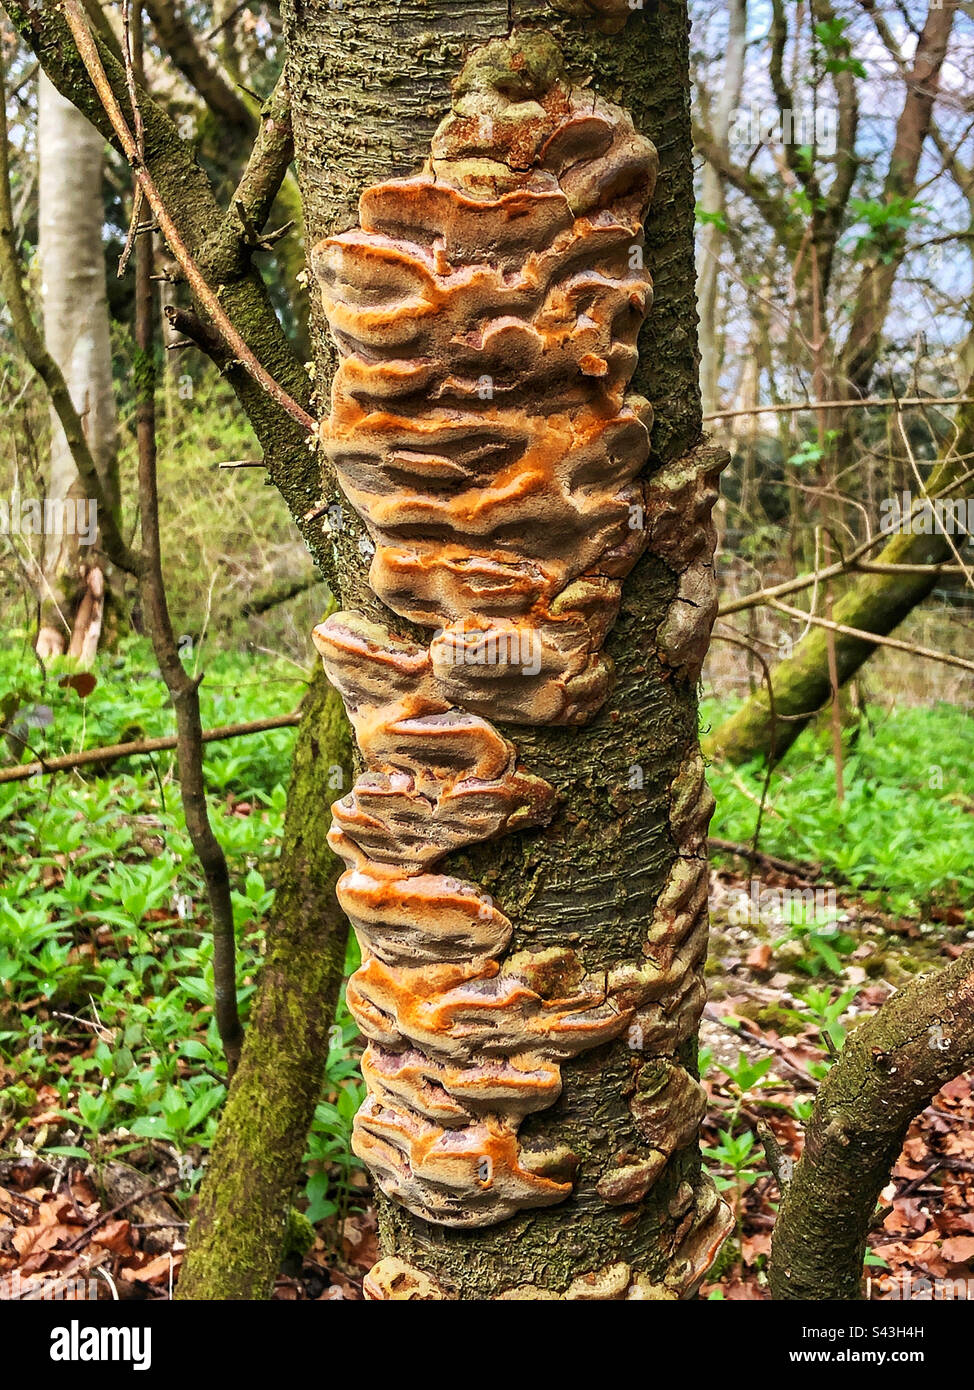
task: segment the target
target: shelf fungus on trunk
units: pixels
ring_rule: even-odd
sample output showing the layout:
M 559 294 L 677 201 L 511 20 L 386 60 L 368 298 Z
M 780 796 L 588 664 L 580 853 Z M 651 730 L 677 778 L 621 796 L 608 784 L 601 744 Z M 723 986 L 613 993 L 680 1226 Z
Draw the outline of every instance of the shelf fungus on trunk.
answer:
M 387 609 L 426 635 L 409 641 L 356 613 L 337 613 L 316 629 L 313 639 L 349 713 L 366 770 L 334 807 L 330 842 L 347 865 L 337 891 L 362 945 L 363 963 L 348 985 L 348 1004 L 369 1044 L 362 1064 L 369 1094 L 355 1122 L 353 1143 L 383 1191 L 429 1222 L 458 1228 L 492 1225 L 523 1209 L 557 1203 L 571 1192 L 575 1158 L 567 1149 L 534 1149 L 519 1133 L 523 1117 L 553 1104 L 561 1090 L 560 1063 L 637 1025 L 671 1053 L 699 1016 L 701 913 L 699 870 L 683 858 L 649 931 L 651 957 L 614 978 L 588 974 L 572 949 L 510 952 L 512 924 L 481 887 L 446 874 L 441 861 L 454 850 L 548 821 L 555 811 L 555 790 L 520 764 L 515 746 L 492 725 L 573 725 L 591 720 L 607 697 L 613 673 L 602 645 L 619 609 L 622 581 L 650 541 L 651 495 L 641 477 L 649 452 L 650 404 L 627 390 L 637 361 L 636 340 L 653 295 L 643 258 L 643 221 L 656 177 L 657 155 L 621 108 L 566 82 L 554 40 L 536 33 L 511 62 L 511 41 L 494 41 L 470 56 L 420 174 L 380 182 L 361 194 L 358 226 L 322 241 L 312 257 L 340 362 L 320 440 L 344 492 L 374 542 L 369 585 Z M 699 1117 L 699 1093 L 684 1071 L 663 1064 L 634 1097 L 651 1155 L 683 1142 Z M 373 1272 L 373 1297 L 438 1297 L 433 1282 L 397 1262 Z M 671 809 L 671 828 L 685 846 L 699 829 L 702 798 L 692 768 L 689 809 Z M 692 674 L 697 647 L 677 631 L 670 645 L 680 675 Z M 675 1138 L 659 1120 L 659 1109 L 673 1100 L 683 1117 Z M 687 571 L 707 562 L 707 534 L 684 555 Z M 698 1201 L 681 1221 L 687 1241 L 704 1219 Z

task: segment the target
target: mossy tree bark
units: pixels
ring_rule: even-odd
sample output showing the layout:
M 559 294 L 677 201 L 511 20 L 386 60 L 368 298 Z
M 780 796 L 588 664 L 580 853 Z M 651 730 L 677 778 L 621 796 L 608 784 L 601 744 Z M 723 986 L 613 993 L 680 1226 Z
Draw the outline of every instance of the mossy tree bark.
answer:
M 974 956 L 970 952 L 943 970 L 911 983 L 852 1033 L 819 1092 L 806 1134 L 804 1151 L 783 1198 L 775 1226 L 769 1274 L 775 1300 L 853 1300 L 860 1299 L 866 1241 L 876 1210 L 876 1203 L 900 1152 L 910 1124 L 943 1086 L 974 1063 Z
M 293 761 L 273 920 L 239 1067 L 223 1113 L 188 1240 L 188 1249 L 177 1292 L 180 1299 L 260 1299 L 269 1297 L 280 1266 L 289 1211 L 315 1107 L 320 1097 L 331 1026 L 343 969 L 347 927 L 334 895 L 340 865 L 320 833 L 322 809 L 334 798 L 338 767 L 343 785 L 350 784 L 350 737 L 341 701 L 319 671 L 306 698 Z
M 785 717 L 772 720 L 767 690 L 763 686 L 703 742 L 706 754 L 738 765 L 757 756 L 779 760 L 831 696 L 826 629 L 814 628 L 771 673 L 776 715 Z M 833 620 L 839 623 L 881 636 L 889 635 L 933 590 L 937 582 L 936 566 L 951 562 L 953 553 L 947 537 L 929 515 L 922 534 L 901 533 L 894 536 L 875 558 L 883 564 L 930 566 L 928 573 L 868 574 L 858 579 L 834 607 Z M 969 470 L 969 456 L 974 447 L 974 405 L 959 406 L 955 432 L 926 485 L 929 496 L 948 498 Z M 876 644 L 836 632 L 835 647 L 839 685 L 847 682 L 876 650 Z M 962 395 L 971 395 L 970 383 Z M 960 534 L 954 544 L 964 541 Z
M 349 0 L 340 9 L 323 0 L 294 0 L 285 7 L 295 140 L 309 243 L 356 223 L 358 195 L 374 181 L 415 171 L 428 153 L 430 137 L 450 106 L 450 84 L 470 51 L 518 23 L 543 27 L 559 41 L 572 75 L 627 109 L 660 151 L 660 174 L 647 228 L 647 259 L 655 284 L 655 303 L 644 327 L 634 385 L 656 408 L 651 469 L 692 465 L 701 444 L 694 307 L 693 206 L 686 5 L 674 0 L 632 11 L 624 31 L 600 35 L 591 14 L 579 18 L 544 5 L 481 0 L 433 0 L 395 5 Z M 685 770 L 697 751 L 696 682 L 678 679 L 657 657 L 657 633 L 676 600 L 678 577 L 658 554 L 648 553 L 625 584 L 621 613 L 606 648 L 617 664 L 617 686 L 597 718 L 584 729 L 505 728 L 526 766 L 559 789 L 564 808 L 545 833 L 525 832 L 448 858 L 449 872 L 484 886 L 515 924 L 510 950 L 572 945 L 589 971 L 610 971 L 625 962 L 646 962 L 646 927 L 679 859 L 671 816 Z M 598 1190 L 631 1158 L 647 1150 L 629 1102 L 656 1064 L 695 1068 L 695 1039 L 684 1035 L 677 1052 L 666 1058 L 641 1053 L 619 1040 L 562 1066 L 563 1096 L 553 1108 L 526 1120 L 521 1132 L 545 1147 L 568 1145 L 581 1160 L 568 1202 L 474 1232 L 434 1228 L 390 1201 L 380 1201 L 383 1250 L 425 1273 L 450 1297 L 481 1300 L 526 1285 L 558 1297 L 579 1276 L 619 1262 L 640 1275 L 641 1296 L 676 1297 L 675 1253 L 708 1189 L 693 1140 L 676 1147 L 645 1194 L 606 1200 Z M 403 632 L 404 625 L 372 595 L 357 544 L 361 525 L 346 506 L 348 522 L 339 535 L 341 603 Z M 334 359 L 318 305 L 312 303 L 321 402 Z M 663 1139 L 676 1118 L 667 1112 L 661 1120 Z

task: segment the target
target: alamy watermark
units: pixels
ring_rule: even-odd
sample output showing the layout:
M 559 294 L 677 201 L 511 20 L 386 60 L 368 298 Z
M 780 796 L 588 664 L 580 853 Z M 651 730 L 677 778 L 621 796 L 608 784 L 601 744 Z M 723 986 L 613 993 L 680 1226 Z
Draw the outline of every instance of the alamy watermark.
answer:
M 943 1277 L 918 1276 L 910 1272 L 902 1272 L 892 1276 L 884 1276 L 881 1285 L 884 1291 L 880 1295 L 880 1300 L 907 1301 L 974 1301 L 974 1277 L 966 1276 L 953 1278 Z M 872 1298 L 875 1280 L 870 1276 L 867 1281 L 867 1298 Z
M 732 112 L 728 132 L 728 142 L 731 147 L 750 149 L 759 144 L 815 147 L 824 156 L 833 156 L 837 150 L 837 113 L 828 107 L 808 107 L 781 110 L 775 105 L 764 107 L 753 104 L 749 107 L 739 107 Z
M 447 629 L 438 629 L 434 635 L 433 644 L 438 660 L 453 666 L 501 666 L 518 671 L 523 676 L 538 676 L 542 666 L 542 643 L 540 635 L 535 629 L 528 627 L 469 629 L 462 627 Z
M 100 1301 L 99 1278 L 77 1274 L 68 1276 L 54 1275 L 43 1275 L 35 1279 L 27 1278 L 17 1269 L 0 1280 L 0 1295 L 4 1300 L 25 1301 Z
M 835 922 L 839 915 L 835 888 L 795 889 L 766 886 L 758 879 L 752 878 L 748 885 L 735 889 L 729 894 L 726 912 L 728 921 L 735 925 L 774 926 L 784 923 L 793 926 L 820 926 Z
M 908 489 L 897 496 L 884 498 L 880 505 L 880 531 L 885 534 L 897 533 L 920 535 L 943 534 L 965 536 L 974 532 L 974 498 L 957 498 L 915 499 Z
M 84 498 L 51 499 L 25 498 L 14 492 L 9 498 L 0 497 L 0 534 L 63 536 L 76 536 L 80 545 L 91 546 L 97 540 L 97 500 Z

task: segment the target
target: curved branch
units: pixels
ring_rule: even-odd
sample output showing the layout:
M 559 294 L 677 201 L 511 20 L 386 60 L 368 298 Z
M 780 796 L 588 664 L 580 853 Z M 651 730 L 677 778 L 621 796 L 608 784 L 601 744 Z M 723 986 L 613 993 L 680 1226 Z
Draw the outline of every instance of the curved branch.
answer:
M 184 242 L 144 162 L 138 140 L 132 134 L 109 82 L 94 38 L 88 26 L 79 0 L 64 0 L 65 13 L 83 62 L 105 108 L 122 149 L 155 216 L 168 246 L 181 268 L 194 297 L 202 304 L 236 358 L 273 401 L 309 431 L 314 428 L 314 420 L 269 373 L 228 319 L 216 293 L 212 290 Z
M 819 1091 L 807 1132 L 804 1152 L 783 1198 L 773 1237 L 770 1270 L 771 1289 L 775 1300 L 859 1300 L 866 1240 L 875 1218 L 877 1199 L 887 1182 L 912 1120 L 924 1109 L 941 1087 L 974 1064 L 974 952 L 970 951 L 943 970 L 915 981 L 884 1004 L 880 1011 L 853 1032 Z

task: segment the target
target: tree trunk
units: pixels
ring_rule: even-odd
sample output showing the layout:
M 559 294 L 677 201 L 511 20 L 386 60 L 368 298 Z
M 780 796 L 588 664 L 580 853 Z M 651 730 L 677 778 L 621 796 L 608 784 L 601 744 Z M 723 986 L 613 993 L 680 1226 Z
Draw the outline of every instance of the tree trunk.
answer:
M 490 197 L 476 179 L 510 181 L 525 210 L 525 244 L 509 266 L 512 278 L 540 237 L 534 191 L 553 177 L 517 172 L 532 160 L 533 121 L 567 119 L 548 155 L 562 171 L 574 140 L 588 162 L 574 187 L 577 212 L 601 198 L 610 227 L 645 161 L 644 146 L 626 130 L 627 115 L 658 147 L 661 165 L 644 250 L 656 287 L 632 384 L 655 404 L 649 479 L 637 513 L 646 550 L 628 578 L 606 650 L 615 665 L 615 686 L 589 695 L 588 722 L 565 728 L 523 708 L 526 687 L 499 682 L 488 722 L 454 705 L 429 673 L 436 600 L 422 613 L 415 586 L 382 604 L 370 587 L 363 557 L 375 549 L 379 569 L 393 554 L 374 502 L 350 477 L 363 430 L 395 419 L 403 429 L 398 477 L 384 448 L 372 457 L 391 507 L 407 507 L 425 465 L 408 441 L 445 418 L 429 400 L 469 393 L 471 383 L 515 397 L 482 411 L 483 435 L 520 425 L 537 436 L 569 387 L 524 371 L 517 381 L 477 331 L 504 309 L 470 311 L 446 335 L 446 355 L 411 344 L 356 355 L 355 336 L 393 280 L 421 261 L 443 277 L 480 256 L 498 304 L 507 292 L 495 269 L 505 247 L 435 209 L 436 182 L 426 175 L 414 203 L 401 190 L 383 207 L 388 238 L 354 232 L 315 259 L 323 276 L 346 254 L 354 283 L 359 246 L 392 265 L 354 291 L 333 280 L 313 305 L 320 400 L 336 355 L 324 321 L 341 319 L 343 364 L 323 439 L 349 493 L 334 537 L 342 562 L 342 616 L 319 629 L 318 641 L 358 723 L 359 743 L 373 774 L 339 805 L 336 841 L 357 867 L 342 881 L 366 954 L 348 992 L 371 1042 L 366 1069 L 371 1089 L 354 1141 L 391 1197 L 380 1199 L 383 1258 L 366 1283 L 371 1298 L 674 1298 L 693 1292 L 726 1231 L 727 1214 L 701 1169 L 696 1133 L 703 1105 L 694 1062 L 707 928 L 706 827 L 712 807 L 697 746 L 696 682 L 713 615 L 712 509 L 722 457 L 702 447 L 696 365 L 687 8 L 673 0 L 647 11 L 614 1 L 537 7 L 490 0 L 434 0 L 422 6 L 297 0 L 285 7 L 295 136 L 310 245 L 356 224 L 358 196 L 371 185 L 418 171 L 451 104 L 449 82 L 465 69 L 453 98 L 470 116 L 442 128 L 456 152 L 466 133 L 489 148 L 483 165 L 450 164 L 476 202 Z M 464 782 L 409 755 L 407 735 L 389 712 L 399 692 L 427 735 L 449 729 L 464 747 L 509 739 L 518 761 L 486 783 L 474 820 L 550 823 L 484 844 L 482 823 L 466 834 L 439 815 Z M 378 362 L 374 390 L 396 397 L 401 378 L 381 364 L 418 353 L 440 385 L 356 415 L 348 403 L 353 377 Z M 452 539 L 471 547 L 462 509 L 425 481 L 418 507 L 441 505 L 453 518 L 425 536 L 404 528 L 437 567 Z M 545 308 L 555 357 L 596 326 L 586 316 L 564 323 L 568 298 L 560 287 Z M 596 108 L 624 164 L 592 180 L 593 93 L 615 104 Z M 617 339 L 583 365 L 624 385 L 633 367 Z M 528 509 L 503 546 L 551 548 Z M 425 1015 L 407 1002 L 421 995 L 441 1021 L 434 1042 L 412 1047 Z M 374 805 L 376 787 L 409 803 L 393 828 Z M 444 237 L 431 262 L 412 244 L 421 225 Z M 481 989 L 498 1005 L 497 1035 L 481 1045 L 484 1030 Z M 422 813 L 417 787 L 429 798 L 417 843 L 392 845 Z M 493 939 L 466 957 L 457 940 L 463 931 Z M 596 390 L 576 368 L 572 399 L 593 400 Z M 567 87 L 546 33 L 558 39 L 574 87 Z M 639 226 L 630 234 L 630 269 L 641 275 Z M 394 999 L 384 1025 L 373 1007 L 376 988 Z M 433 897 L 417 919 L 408 913 L 422 884 Z M 572 542 L 550 560 L 577 574 Z M 591 671 L 602 672 L 599 638 L 588 632 Z M 506 40 L 512 17 L 541 27 Z M 435 860 L 453 834 L 446 879 Z M 388 759 L 375 753 L 385 729 L 392 741 Z M 519 1053 L 505 1032 L 534 1039 Z M 373 835 L 363 824 L 363 806 L 373 806 Z M 592 226 L 577 216 L 569 241 Z M 411 919 L 409 941 L 389 941 Z M 441 342 L 436 314 L 424 329 Z M 414 782 L 390 774 L 412 765 Z M 574 545 L 595 543 L 583 528 Z
M 717 218 L 726 210 L 722 175 L 710 162 L 704 163 L 699 204 L 701 212 L 712 220 L 705 221 L 698 238 L 697 257 L 697 294 L 699 314 L 700 364 L 700 382 L 703 414 L 713 414 L 719 406 L 718 384 L 721 362 L 717 318 L 720 255 L 724 237 Z M 728 7 L 728 31 L 724 79 L 714 109 L 712 127 L 716 143 L 726 152 L 732 115 L 740 101 L 746 52 L 747 0 L 733 0 Z
M 88 442 L 113 507 L 118 505 L 116 421 L 102 231 L 103 225 L 102 176 L 104 140 L 85 118 L 55 89 L 42 71 L 39 78 L 39 246 L 42 275 L 43 330 L 47 347 L 63 371 L 73 402 L 84 420 Z M 92 632 L 98 633 L 103 595 L 102 564 L 93 542 L 97 512 L 85 495 L 63 429 L 52 411 L 52 435 L 43 556 L 37 649 L 42 658 L 66 652 L 73 627 L 72 655 L 91 656 Z
M 758 756 L 779 760 L 830 697 L 827 630 L 814 627 L 795 649 L 791 657 L 777 665 L 771 673 L 776 717 L 772 720 L 766 687 L 762 687 L 704 741 L 704 753 L 738 765 Z M 950 543 L 931 515 L 927 515 L 925 534 L 897 533 L 876 556 L 877 563 L 930 566 L 929 573 L 867 574 L 858 579 L 834 607 L 833 620 L 839 623 L 881 636 L 889 635 L 919 603 L 929 596 L 937 582 L 936 566 L 953 560 Z M 974 407 L 969 404 L 958 407 L 956 430 L 925 487 L 931 497 L 949 493 L 969 471 L 971 453 L 974 448 Z M 844 685 L 876 650 L 876 645 L 863 639 L 835 633 L 837 677 Z M 974 379 L 962 394 L 971 395 Z M 954 544 L 964 544 L 964 535 L 960 534 Z
M 350 780 L 350 739 L 340 700 L 319 671 L 306 698 L 294 754 L 273 920 L 240 1062 L 223 1114 L 204 1180 L 178 1288 L 180 1300 L 251 1300 L 269 1298 L 281 1262 L 288 1216 L 316 1104 L 320 1097 L 334 1008 L 342 977 L 347 926 L 335 899 L 335 885 L 341 865 L 319 832 L 321 810 Z

